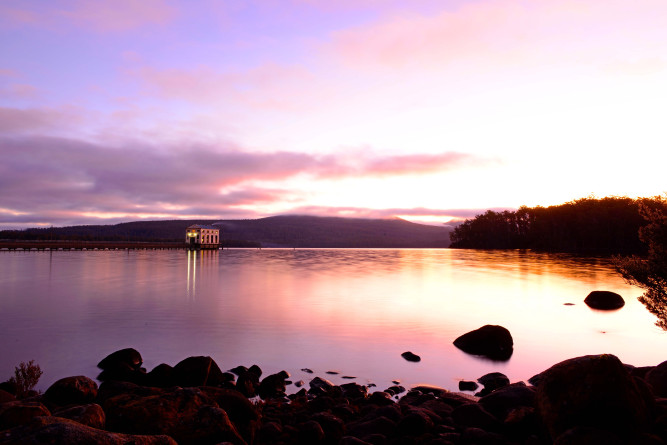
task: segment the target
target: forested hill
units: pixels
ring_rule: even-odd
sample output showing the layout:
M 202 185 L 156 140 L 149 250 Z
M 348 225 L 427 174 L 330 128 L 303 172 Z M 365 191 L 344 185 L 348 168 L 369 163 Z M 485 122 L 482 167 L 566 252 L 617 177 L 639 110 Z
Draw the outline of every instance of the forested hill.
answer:
M 522 207 L 514 212 L 509 211 L 499 212 L 489 211 L 459 225 L 451 234 L 451 247 L 459 248 L 506 249 L 529 249 L 558 252 L 617 254 L 645 253 L 646 246 L 639 238 L 639 228 L 647 224 L 641 213 L 654 208 L 667 209 L 667 201 L 662 197 L 633 199 L 625 197 L 608 197 L 603 199 L 585 198 L 555 206 L 545 207 Z
M 298 216 L 276 216 L 266 218 L 250 220 L 190 220 L 144 221 L 131 222 L 112 225 L 94 225 L 53 228 L 34 228 L 18 231 L 0 231 L 0 239 L 33 239 L 52 240 L 57 239 L 80 240 L 135 241 L 183 241 L 186 227 L 193 224 L 212 224 L 221 228 L 222 246 L 238 247 L 253 246 L 273 247 L 370 248 L 411 248 L 448 247 L 450 228 L 418 224 L 399 219 L 361 219 L 330 217 Z

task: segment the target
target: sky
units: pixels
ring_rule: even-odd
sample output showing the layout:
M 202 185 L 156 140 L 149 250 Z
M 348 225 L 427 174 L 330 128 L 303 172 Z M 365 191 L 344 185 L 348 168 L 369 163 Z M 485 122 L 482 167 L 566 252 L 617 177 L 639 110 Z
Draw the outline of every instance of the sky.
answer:
M 666 193 L 667 137 L 667 1 L 657 0 L 1 0 L 0 15 L 0 228 L 104 224 L 145 219 L 241 219 L 286 214 L 381 218 L 400 217 L 411 221 L 441 224 L 492 210 L 554 205 L 589 196 L 650 197 Z

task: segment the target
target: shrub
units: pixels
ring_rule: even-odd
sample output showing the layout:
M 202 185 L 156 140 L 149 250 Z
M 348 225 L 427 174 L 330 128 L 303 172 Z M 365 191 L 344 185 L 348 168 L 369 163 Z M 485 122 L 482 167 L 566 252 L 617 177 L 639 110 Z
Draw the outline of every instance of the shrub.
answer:
M 35 387 L 43 373 L 39 366 L 39 365 L 34 364 L 34 360 L 30 360 L 28 363 L 22 362 L 15 369 L 15 376 L 10 378 L 9 381 L 15 385 L 16 389 L 16 397 L 20 399 L 26 397 L 33 389 Z

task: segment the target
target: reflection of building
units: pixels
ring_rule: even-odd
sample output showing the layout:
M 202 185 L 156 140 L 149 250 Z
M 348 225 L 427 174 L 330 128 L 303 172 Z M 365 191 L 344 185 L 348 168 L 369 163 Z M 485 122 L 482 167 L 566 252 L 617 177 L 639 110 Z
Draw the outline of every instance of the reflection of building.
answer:
M 218 249 L 220 240 L 219 235 L 220 230 L 218 227 L 207 225 L 192 225 L 186 228 L 186 243 L 189 249 Z

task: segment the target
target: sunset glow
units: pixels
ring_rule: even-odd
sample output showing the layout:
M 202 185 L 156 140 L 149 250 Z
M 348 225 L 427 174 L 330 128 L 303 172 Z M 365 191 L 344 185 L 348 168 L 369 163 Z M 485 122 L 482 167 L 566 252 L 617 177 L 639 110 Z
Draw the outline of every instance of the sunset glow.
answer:
M 365 217 L 396 217 L 438 224 L 473 216 L 486 210 L 557 204 L 588 196 L 655 196 L 666 192 L 667 135 L 662 121 L 667 112 L 666 3 L 662 0 L 428 0 L 350 1 L 290 0 L 210 1 L 150 0 L 51 1 L 7 0 L 0 3 L 0 197 L 0 229 L 35 226 L 112 223 L 142 219 L 221 219 L 254 218 L 287 213 Z

